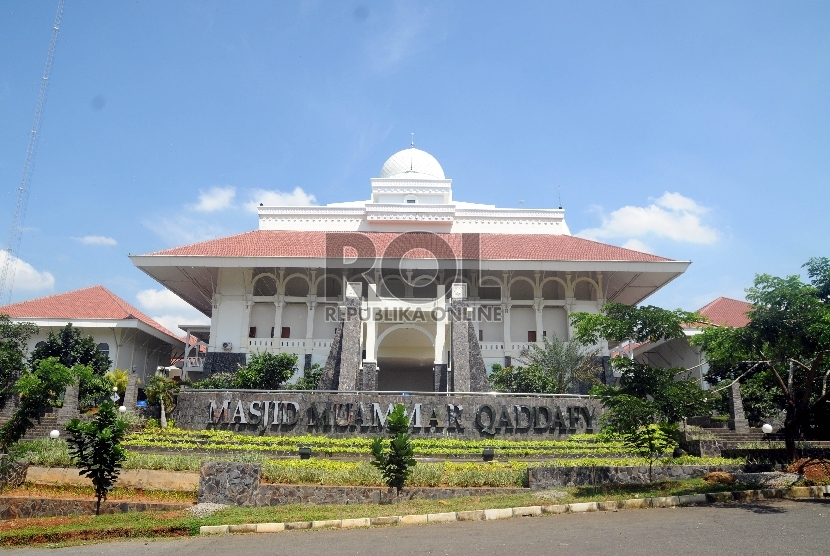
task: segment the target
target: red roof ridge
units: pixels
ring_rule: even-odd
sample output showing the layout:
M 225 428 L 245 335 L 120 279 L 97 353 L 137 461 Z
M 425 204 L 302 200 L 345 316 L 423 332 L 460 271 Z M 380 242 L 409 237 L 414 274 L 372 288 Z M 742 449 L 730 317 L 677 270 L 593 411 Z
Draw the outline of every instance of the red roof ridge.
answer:
M 96 285 L 70 291 L 18 302 L 0 307 L 0 314 L 7 314 L 13 318 L 55 318 L 69 320 L 100 320 L 104 319 L 127 320 L 138 320 L 164 334 L 179 341 L 184 342 L 183 338 L 172 332 L 124 300 L 102 285 Z M 71 311 L 80 308 L 83 314 L 73 315 L 66 312 L 67 308 Z M 115 307 L 102 302 L 102 296 L 107 298 Z M 56 303 L 65 300 L 67 304 Z M 71 304 L 75 307 L 66 307 Z
M 198 242 L 149 253 L 143 256 L 228 257 L 325 257 L 328 247 L 325 236 L 353 233 L 364 235 L 373 242 L 379 254 L 392 244 L 395 237 L 415 232 L 356 231 L 331 231 L 254 230 L 247 232 Z M 526 260 L 611 261 L 652 262 L 677 262 L 672 259 L 571 235 L 478 233 L 479 239 L 479 256 L 481 260 Z M 435 233 L 422 231 L 419 233 L 434 235 L 448 245 L 456 257 L 462 256 L 464 250 L 461 246 L 463 233 Z M 396 250 L 404 246 L 395 244 Z M 418 244 L 411 247 L 426 247 Z
M 739 328 L 745 326 L 749 323 L 749 319 L 747 315 L 753 308 L 752 304 L 747 301 L 721 296 L 696 311 L 708 319 L 712 324 L 720 326 L 726 326 Z

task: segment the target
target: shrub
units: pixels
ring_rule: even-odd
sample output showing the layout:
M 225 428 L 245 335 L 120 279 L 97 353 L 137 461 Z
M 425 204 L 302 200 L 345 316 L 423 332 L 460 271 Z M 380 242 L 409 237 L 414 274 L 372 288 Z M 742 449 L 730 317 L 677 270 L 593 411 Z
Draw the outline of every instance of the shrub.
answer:
M 298 355 L 286 353 L 274 354 L 267 352 L 253 354 L 248 364 L 237 371 L 232 381 L 232 388 L 247 389 L 278 390 L 297 370 Z
M 286 384 L 284 389 L 291 390 L 313 390 L 317 389 L 319 381 L 323 373 L 323 369 L 319 364 L 315 363 L 311 367 L 310 369 L 305 369 L 301 378 L 299 378 L 297 382 L 293 384 Z
M 114 402 L 108 401 L 102 404 L 92 422 L 82 422 L 75 417 L 66 427 L 71 437 L 67 440 L 70 455 L 79 468 L 79 474 L 88 477 L 92 482 L 97 497 L 96 508 L 96 515 L 100 515 L 100 505 L 114 485 L 120 470 L 122 461 L 126 458 L 126 454 L 120 443 L 124 436 L 127 424 L 119 419 Z
M 230 373 L 216 373 L 212 375 L 196 382 L 192 384 L 192 388 L 197 389 L 228 389 L 232 388 L 234 374 Z
M 394 487 L 399 494 L 407 479 L 412 473 L 412 469 L 416 464 L 410 436 L 407 432 L 409 427 L 409 421 L 404 404 L 396 404 L 393 410 L 387 417 L 386 426 L 391 438 L 388 449 L 384 449 L 382 438 L 378 437 L 374 439 L 371 447 L 373 458 L 372 465 L 380 470 L 387 484 L 390 488 Z

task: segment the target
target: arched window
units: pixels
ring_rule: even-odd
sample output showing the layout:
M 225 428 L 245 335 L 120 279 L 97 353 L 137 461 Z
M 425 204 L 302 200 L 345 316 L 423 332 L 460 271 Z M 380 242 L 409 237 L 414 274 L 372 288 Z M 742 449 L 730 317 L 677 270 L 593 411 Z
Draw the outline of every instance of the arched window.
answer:
M 108 357 L 109 357 L 109 347 L 108 343 L 99 343 L 97 347 L 103 353 Z
M 47 344 L 46 343 L 45 341 L 40 341 L 36 343 L 35 347 L 36 349 L 41 347 Z

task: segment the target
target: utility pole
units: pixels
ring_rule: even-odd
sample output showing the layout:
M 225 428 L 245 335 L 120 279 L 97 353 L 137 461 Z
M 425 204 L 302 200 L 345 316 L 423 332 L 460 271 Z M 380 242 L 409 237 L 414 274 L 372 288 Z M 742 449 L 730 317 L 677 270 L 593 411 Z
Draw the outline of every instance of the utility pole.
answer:
M 54 54 L 59 33 L 64 0 L 59 0 L 57 12 L 53 29 L 44 72 L 41 83 L 27 150 L 12 223 L 8 244 L 5 252 L 6 256 L 0 276 L 0 304 L 6 304 L 10 301 L 13 289 L 15 270 L 13 261 L 18 255 L 29 192 L 29 186 L 35 155 L 37 138 Z

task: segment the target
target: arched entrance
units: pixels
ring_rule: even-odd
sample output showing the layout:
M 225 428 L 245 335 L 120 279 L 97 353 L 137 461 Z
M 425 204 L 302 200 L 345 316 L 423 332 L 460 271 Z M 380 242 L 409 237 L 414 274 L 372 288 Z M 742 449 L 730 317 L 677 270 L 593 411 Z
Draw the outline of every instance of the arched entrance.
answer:
M 377 359 L 379 372 L 377 390 L 423 391 L 433 391 L 434 387 L 433 363 L 434 359 L 434 337 L 421 327 L 408 325 L 396 325 L 383 332 L 378 339 Z

